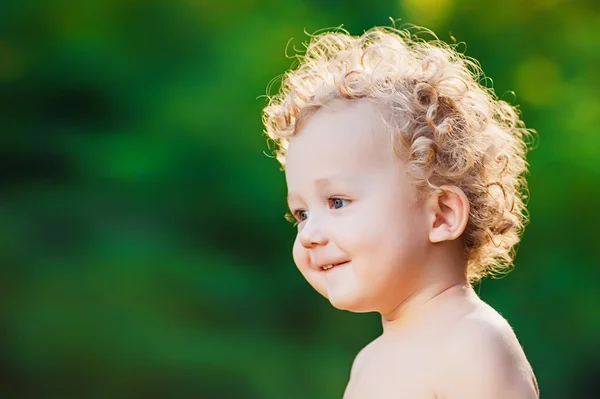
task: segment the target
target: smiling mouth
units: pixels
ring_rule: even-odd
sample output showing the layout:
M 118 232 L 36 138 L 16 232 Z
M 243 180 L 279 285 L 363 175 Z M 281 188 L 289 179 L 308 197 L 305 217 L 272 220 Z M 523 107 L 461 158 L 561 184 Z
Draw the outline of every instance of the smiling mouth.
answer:
M 349 262 L 347 260 L 346 262 L 342 262 L 340 263 L 327 265 L 320 268 L 323 271 L 327 271 L 332 269 L 338 266 L 344 265 L 345 264 Z

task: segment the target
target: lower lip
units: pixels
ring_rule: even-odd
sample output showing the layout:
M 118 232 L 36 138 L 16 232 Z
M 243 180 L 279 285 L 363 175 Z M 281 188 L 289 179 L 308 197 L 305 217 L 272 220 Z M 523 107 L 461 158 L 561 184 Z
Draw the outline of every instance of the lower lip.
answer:
M 341 263 L 328 269 L 322 271 L 324 272 L 328 272 L 340 266 L 342 266 L 348 263 L 349 262 L 345 262 Z

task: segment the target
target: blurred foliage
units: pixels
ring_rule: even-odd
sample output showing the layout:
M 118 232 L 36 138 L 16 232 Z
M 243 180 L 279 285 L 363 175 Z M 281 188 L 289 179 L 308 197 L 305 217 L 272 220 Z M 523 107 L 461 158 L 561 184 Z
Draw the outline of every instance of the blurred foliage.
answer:
M 520 105 L 527 125 L 539 131 L 539 147 L 530 154 L 530 222 L 517 257 L 515 270 L 504 279 L 484 281 L 477 290 L 512 323 L 534 368 L 544 398 L 600 398 L 600 336 L 598 239 L 600 183 L 600 76 L 600 8 L 596 1 L 538 0 L 529 1 L 423 0 L 365 2 L 356 0 L 248 1 L 160 0 L 49 1 L 3 0 L 0 4 L 0 178 L 2 182 L 0 200 L 0 374 L 3 398 L 266 398 L 341 398 L 355 353 L 381 332 L 377 314 L 352 314 L 335 310 L 312 290 L 295 269 L 290 252 L 295 230 L 285 222 L 285 184 L 277 162 L 267 156 L 260 118 L 267 82 L 290 67 L 285 45 L 300 47 L 308 32 L 342 25 L 355 35 L 375 25 L 390 25 L 389 16 L 434 29 L 442 40 L 466 41 L 466 54 L 479 60 L 500 96 Z

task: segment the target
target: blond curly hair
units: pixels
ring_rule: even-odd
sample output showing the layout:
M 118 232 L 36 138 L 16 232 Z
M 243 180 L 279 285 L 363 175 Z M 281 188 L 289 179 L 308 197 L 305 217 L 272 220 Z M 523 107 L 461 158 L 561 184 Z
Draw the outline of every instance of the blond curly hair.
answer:
M 421 38 L 418 30 L 376 27 L 359 36 L 352 36 L 341 29 L 312 36 L 304 54 L 296 55 L 298 65 L 285 73 L 278 94 L 268 97 L 269 102 L 262 112 L 267 137 L 276 144 L 275 155 L 284 168 L 288 142 L 309 115 L 334 99 L 368 99 L 379 107 L 382 121 L 392 136 L 395 151 L 405 163 L 408 173 L 422 194 L 446 184 L 458 186 L 465 192 L 470 204 L 469 220 L 463 236 L 468 262 L 466 272 L 469 281 L 477 282 L 486 275 L 497 275 L 510 270 L 518 242 L 527 220 L 525 204 L 527 163 L 525 157 L 532 131 L 526 129 L 515 107 L 497 98 L 492 89 L 482 85 L 484 76 L 477 62 L 458 52 L 455 45 L 449 45 L 439 40 L 430 31 L 424 30 L 433 37 L 429 40 Z

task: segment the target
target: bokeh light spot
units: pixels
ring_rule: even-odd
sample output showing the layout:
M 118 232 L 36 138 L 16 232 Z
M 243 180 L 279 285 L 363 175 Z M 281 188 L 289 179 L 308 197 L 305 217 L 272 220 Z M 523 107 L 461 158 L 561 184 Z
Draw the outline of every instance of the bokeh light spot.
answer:
M 400 3 L 410 16 L 410 20 L 419 25 L 426 25 L 429 27 L 433 28 L 440 25 L 440 23 L 447 19 L 453 8 L 453 4 L 451 0 L 404 0 Z
M 517 91 L 524 100 L 532 104 L 539 106 L 546 106 L 551 104 L 556 100 L 561 84 L 561 72 L 559 66 L 552 60 L 540 56 L 536 56 L 528 59 L 516 68 L 516 81 Z

